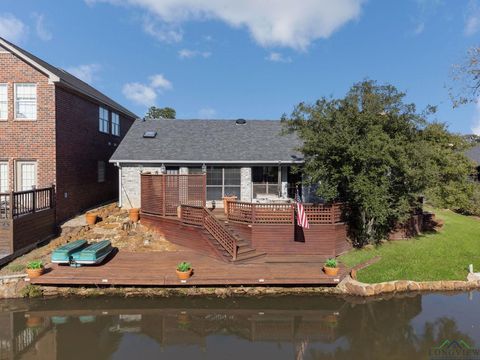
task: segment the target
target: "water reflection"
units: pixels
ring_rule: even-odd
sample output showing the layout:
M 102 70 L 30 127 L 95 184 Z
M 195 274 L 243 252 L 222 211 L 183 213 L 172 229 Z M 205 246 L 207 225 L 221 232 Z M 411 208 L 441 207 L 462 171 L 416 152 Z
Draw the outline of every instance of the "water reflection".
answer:
M 453 296 L 437 295 L 418 296 L 359 304 L 334 298 L 310 297 L 295 297 L 233 300 L 149 299 L 101 299 L 30 301 L 12 301 L 0 303 L 0 359 L 132 359 L 164 358 L 239 359 L 263 357 L 281 359 L 416 359 L 428 358 L 430 349 L 446 339 L 460 339 L 475 347 L 480 335 L 475 325 L 479 324 L 480 316 L 477 311 L 479 294 L 475 293 L 468 298 L 467 293 Z M 465 318 L 465 309 L 473 310 Z

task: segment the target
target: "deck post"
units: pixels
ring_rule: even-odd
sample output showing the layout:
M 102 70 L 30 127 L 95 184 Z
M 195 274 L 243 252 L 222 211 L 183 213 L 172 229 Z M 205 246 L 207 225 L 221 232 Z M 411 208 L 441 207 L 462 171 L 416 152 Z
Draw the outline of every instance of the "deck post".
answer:
M 256 204 L 252 204 L 251 207 L 252 212 L 251 213 L 252 220 L 252 224 L 255 224 L 256 220 Z
M 333 203 L 330 208 L 330 212 L 331 222 L 333 224 L 335 224 L 335 203 Z
M 36 189 L 37 188 L 33 187 L 32 192 L 32 213 L 35 213 L 36 212 L 36 208 L 37 204 L 36 198 L 37 192 L 36 194 Z

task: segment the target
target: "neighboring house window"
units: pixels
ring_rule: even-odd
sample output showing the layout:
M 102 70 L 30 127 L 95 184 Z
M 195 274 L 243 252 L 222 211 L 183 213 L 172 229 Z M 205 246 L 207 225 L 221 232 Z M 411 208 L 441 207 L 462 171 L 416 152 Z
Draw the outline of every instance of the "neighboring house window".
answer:
M 8 85 L 6 84 L 0 84 L 0 120 L 7 120 L 8 116 Z
M 225 196 L 229 196 L 236 195 L 240 200 L 240 185 L 241 183 L 240 168 L 231 168 L 209 167 L 207 170 L 207 200 L 221 200 Z
M 24 191 L 31 190 L 37 186 L 37 166 L 36 162 L 32 161 L 18 161 L 17 164 L 17 191 Z
M 120 119 L 118 114 L 113 112 L 112 113 L 112 119 L 111 134 L 116 136 L 120 136 Z
M 16 83 L 15 86 L 15 119 L 24 120 L 37 120 L 37 85 L 33 83 Z
M 9 183 L 9 174 L 8 163 L 6 162 L 0 162 L 0 193 L 7 193 L 9 190 L 8 181 Z
M 105 133 L 109 133 L 109 113 L 108 109 L 101 107 L 99 107 L 99 131 Z
M 98 161 L 97 166 L 97 179 L 98 183 L 102 183 L 105 182 L 106 178 L 106 165 L 105 161 Z

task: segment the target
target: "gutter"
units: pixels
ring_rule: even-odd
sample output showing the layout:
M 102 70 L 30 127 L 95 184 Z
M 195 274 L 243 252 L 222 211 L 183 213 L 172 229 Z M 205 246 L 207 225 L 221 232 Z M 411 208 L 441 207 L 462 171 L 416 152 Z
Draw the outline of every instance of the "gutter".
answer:
M 305 162 L 302 160 L 291 161 L 277 160 L 257 160 L 253 161 L 243 160 L 239 161 L 235 160 L 231 161 L 193 160 L 110 160 L 110 163 L 114 163 L 119 164 L 119 163 L 132 164 L 138 164 L 142 163 L 151 164 L 210 164 L 280 164 L 301 164 Z

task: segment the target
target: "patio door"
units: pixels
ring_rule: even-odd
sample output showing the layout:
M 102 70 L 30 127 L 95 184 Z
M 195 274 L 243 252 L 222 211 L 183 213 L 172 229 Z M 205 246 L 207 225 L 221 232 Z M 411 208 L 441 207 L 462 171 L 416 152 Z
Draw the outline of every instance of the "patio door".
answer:
M 37 163 L 34 161 L 18 161 L 16 168 L 17 172 L 16 181 L 17 179 L 16 187 L 17 191 L 24 191 L 31 190 L 37 186 Z

